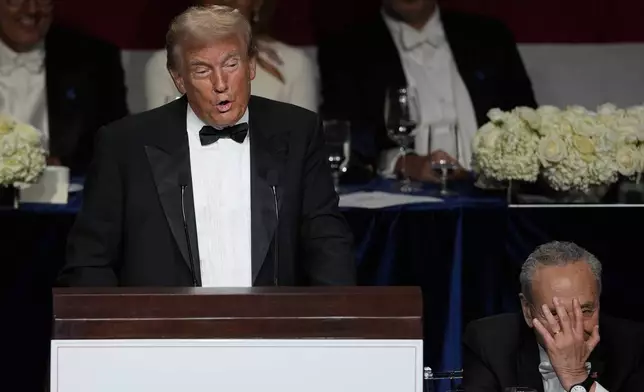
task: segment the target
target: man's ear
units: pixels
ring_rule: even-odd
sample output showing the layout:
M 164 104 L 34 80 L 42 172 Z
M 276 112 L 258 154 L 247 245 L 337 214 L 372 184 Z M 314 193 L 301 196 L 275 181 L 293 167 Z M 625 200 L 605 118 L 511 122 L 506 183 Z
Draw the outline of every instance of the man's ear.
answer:
M 255 79 L 256 75 L 257 57 L 257 55 L 253 56 L 249 59 L 249 77 L 251 81 Z
M 519 298 L 520 298 L 523 316 L 526 323 L 530 328 L 533 328 L 533 323 L 532 321 L 534 317 L 531 306 L 530 305 L 528 301 L 523 294 L 519 294 Z
M 182 95 L 186 93 L 185 84 L 182 76 L 177 71 L 172 69 L 168 69 L 168 70 L 177 89 Z

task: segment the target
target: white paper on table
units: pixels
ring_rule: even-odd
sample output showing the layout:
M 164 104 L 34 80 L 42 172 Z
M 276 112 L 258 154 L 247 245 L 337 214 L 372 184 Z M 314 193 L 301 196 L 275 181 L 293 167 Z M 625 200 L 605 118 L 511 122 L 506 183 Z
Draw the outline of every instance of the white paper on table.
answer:
M 428 203 L 443 202 L 443 200 L 439 198 L 427 196 L 400 194 L 390 193 L 375 191 L 377 192 L 358 192 L 346 194 L 340 196 L 339 206 L 341 207 L 375 209 L 384 208 L 394 206 L 423 203 Z

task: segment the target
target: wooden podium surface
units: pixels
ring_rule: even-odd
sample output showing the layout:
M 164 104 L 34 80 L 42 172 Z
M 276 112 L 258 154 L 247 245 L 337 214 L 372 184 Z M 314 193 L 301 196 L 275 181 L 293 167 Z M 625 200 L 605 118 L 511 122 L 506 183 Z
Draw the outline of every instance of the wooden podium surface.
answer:
M 320 288 L 185 289 L 54 289 L 54 325 L 51 359 L 51 392 L 130 392 L 148 390 L 158 392 L 224 390 L 234 392 L 248 392 L 260 389 L 284 392 L 309 391 L 422 392 L 422 303 L 420 290 L 412 287 L 376 287 Z
M 319 288 L 272 288 L 226 289 L 193 288 L 183 289 L 54 289 L 54 339 L 215 338 L 319 338 L 422 339 L 422 297 L 419 289 L 410 287 L 381 287 Z

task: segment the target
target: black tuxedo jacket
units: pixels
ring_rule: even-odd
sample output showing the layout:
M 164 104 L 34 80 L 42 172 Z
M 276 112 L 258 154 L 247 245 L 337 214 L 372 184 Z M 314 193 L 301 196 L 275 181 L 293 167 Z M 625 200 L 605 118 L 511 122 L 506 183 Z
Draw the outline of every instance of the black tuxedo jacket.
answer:
M 399 54 L 389 30 L 382 16 L 378 15 L 364 25 L 323 41 L 319 46 L 318 59 L 321 74 L 323 103 L 321 110 L 324 116 L 351 120 L 353 133 L 352 146 L 355 153 L 373 165 L 380 151 L 396 146 L 388 139 L 384 125 L 384 101 L 386 88 L 407 86 L 407 82 Z M 469 14 L 441 11 L 441 17 L 446 36 L 459 72 L 469 93 L 479 126 L 487 122 L 487 112 L 494 107 L 506 110 L 519 106 L 536 107 L 531 84 L 511 33 L 504 25 L 492 19 Z
M 45 53 L 46 81 L 50 139 L 50 155 L 60 158 L 63 165 L 68 166 L 73 174 L 84 174 L 93 154 L 94 141 L 96 133 L 100 127 L 127 115 L 126 90 L 120 52 L 117 47 L 64 28 L 53 26 L 47 35 L 45 41 Z
M 186 127 L 187 100 L 183 97 L 159 108 L 123 119 L 100 130 L 96 154 L 86 181 L 83 206 L 68 240 L 67 261 L 61 276 L 61 284 L 75 286 L 192 286 L 191 262 L 183 225 L 180 186 L 186 184 L 186 212 L 191 246 L 195 261 L 199 260 L 190 171 L 190 158 Z M 274 237 L 278 237 L 278 272 L 280 285 L 353 285 L 355 277 L 355 265 L 352 247 L 352 236 L 337 206 L 338 198 L 334 190 L 317 116 L 307 110 L 257 97 L 251 97 L 249 105 L 249 120 L 251 147 L 251 198 L 252 272 L 255 286 L 272 285 L 274 281 Z M 276 185 L 279 204 L 279 225 L 277 221 L 271 185 Z M 196 261 L 195 277 L 200 278 L 199 263 Z
M 507 387 L 516 386 L 530 387 L 543 392 L 543 383 L 538 368 L 540 361 L 537 341 L 533 330 L 527 327 L 521 314 L 504 314 L 483 319 L 473 322 L 467 327 L 464 337 L 464 373 L 463 388 L 469 392 L 498 392 Z M 644 325 L 629 321 L 617 319 L 604 314 L 600 316 L 600 335 L 601 341 L 589 358 L 592 365 L 591 372 L 598 372 L 598 382 L 610 392 L 636 392 L 644 390 Z

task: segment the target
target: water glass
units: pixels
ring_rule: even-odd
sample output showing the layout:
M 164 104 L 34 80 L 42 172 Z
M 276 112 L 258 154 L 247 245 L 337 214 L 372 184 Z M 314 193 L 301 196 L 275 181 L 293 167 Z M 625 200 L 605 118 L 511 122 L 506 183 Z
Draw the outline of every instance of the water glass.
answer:
M 339 193 L 339 182 L 341 174 L 346 172 L 350 156 L 350 124 L 348 121 L 331 119 L 323 121 L 323 131 L 327 155 L 333 178 L 335 191 Z

